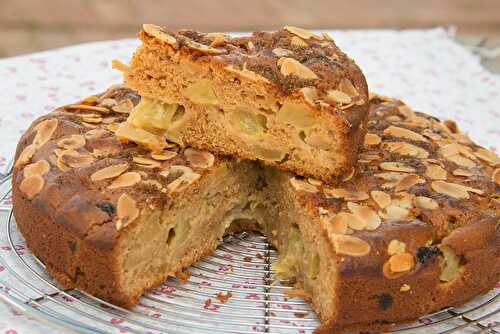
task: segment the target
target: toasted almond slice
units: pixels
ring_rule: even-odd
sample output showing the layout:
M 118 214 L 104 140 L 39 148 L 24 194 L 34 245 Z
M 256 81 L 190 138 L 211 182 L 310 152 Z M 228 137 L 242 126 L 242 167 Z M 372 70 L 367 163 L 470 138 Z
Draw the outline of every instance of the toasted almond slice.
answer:
M 370 253 L 371 249 L 371 245 L 362 239 L 353 236 L 337 234 L 335 234 L 332 236 L 335 249 L 337 253 L 346 255 L 359 257 L 360 256 L 364 256 Z
M 134 156 L 133 159 L 133 161 L 139 164 L 144 165 L 155 165 L 159 164 L 158 161 L 146 157 L 140 156 Z
M 57 146 L 66 149 L 73 149 L 75 150 L 85 146 L 86 142 L 85 137 L 81 135 L 71 135 L 71 136 L 63 138 L 57 142 Z
M 306 66 L 302 64 L 298 61 L 292 58 L 283 57 L 279 59 L 280 71 L 285 76 L 294 75 L 302 79 L 316 79 L 318 78 L 316 74 Z
M 133 103 L 130 99 L 125 99 L 110 108 L 115 112 L 125 114 L 130 114 L 134 108 L 134 104 Z
M 33 143 L 35 146 L 40 147 L 50 140 L 57 127 L 58 124 L 58 120 L 54 118 L 54 119 L 45 120 L 39 123 L 35 128 L 37 132 L 34 138 Z
M 435 181 L 431 183 L 431 188 L 435 191 L 442 194 L 458 199 L 469 199 L 469 194 L 466 187 L 462 185 L 453 183 L 449 183 L 444 181 Z
M 492 174 L 492 181 L 496 183 L 498 185 L 500 185 L 500 168 L 496 168 Z
M 184 155 L 192 167 L 204 169 L 209 168 L 213 166 L 215 159 L 214 155 L 212 153 L 205 151 L 199 151 L 191 148 L 188 148 L 184 151 Z
M 438 202 L 431 198 L 423 196 L 416 196 L 413 201 L 414 201 L 415 206 L 422 209 L 426 209 L 433 210 L 438 208 L 439 206 Z
M 306 39 L 310 39 L 323 40 L 323 36 L 320 36 L 313 33 L 305 29 L 297 27 L 291 26 L 284 26 L 283 29 L 301 38 Z
M 383 209 L 384 208 L 391 204 L 391 196 L 388 194 L 382 191 L 379 191 L 375 190 L 370 193 L 372 198 L 377 204 L 379 207 Z
M 35 144 L 31 144 L 27 146 L 26 146 L 20 154 L 15 164 L 16 168 L 18 166 L 24 165 L 30 162 L 35 153 L 36 153 L 37 147 Z
M 390 241 L 387 248 L 387 251 L 389 255 L 393 255 L 402 253 L 406 251 L 406 244 L 403 242 L 396 239 L 394 239 Z
M 320 186 L 324 183 L 320 180 L 318 180 L 314 178 L 308 177 L 310 178 L 307 178 L 308 183 L 310 183 L 312 185 L 316 186 Z
M 101 138 L 105 135 L 109 133 L 109 132 L 104 129 L 99 128 L 97 129 L 93 129 L 88 131 L 84 134 L 84 138 L 87 140 L 92 140 Z
M 323 190 L 327 197 L 340 198 L 341 198 L 347 201 L 363 201 L 369 198 L 369 196 L 366 192 L 349 190 L 342 188 L 324 188 Z
M 376 134 L 372 133 L 368 133 L 365 135 L 364 144 L 366 146 L 373 146 L 377 145 L 381 143 L 381 138 Z
M 393 255 L 389 260 L 390 268 L 392 272 L 396 273 L 405 272 L 410 270 L 414 267 L 414 263 L 415 264 L 413 255 L 407 252 L 403 252 L 405 253 L 401 253 Z
M 469 177 L 474 175 L 474 174 L 471 170 L 459 168 L 458 168 L 452 171 L 452 173 L 453 175 L 458 176 Z
M 216 48 L 200 43 L 185 36 L 181 35 L 180 34 L 177 38 L 181 40 L 183 44 L 189 48 L 190 49 L 198 51 L 205 54 L 213 55 L 217 55 L 226 54 L 227 50 L 223 48 Z
M 310 105 L 314 107 L 316 106 L 315 103 L 315 102 L 318 98 L 317 88 L 311 86 L 309 87 L 304 87 L 299 90 L 299 91 L 303 96 L 306 102 Z
M 230 72 L 238 75 L 243 78 L 249 79 L 249 80 L 254 82 L 258 82 L 271 83 L 268 79 L 261 75 L 253 71 L 249 70 L 246 68 L 246 64 L 244 64 L 243 68 L 239 69 L 232 65 L 227 65 L 224 69 Z
M 82 110 L 87 111 L 96 111 L 100 113 L 108 113 L 110 112 L 108 108 L 102 107 L 93 106 L 82 104 L 75 104 L 71 105 L 65 106 L 65 109 L 74 110 L 78 110 L 78 111 Z
M 34 175 L 38 175 L 42 176 L 49 172 L 50 168 L 50 164 L 45 160 L 40 160 L 36 162 L 25 166 L 23 173 L 24 178 L 27 178 Z
M 287 49 L 281 48 L 276 48 L 272 50 L 272 53 L 278 57 L 287 57 L 291 55 L 293 55 L 293 51 Z
M 409 173 L 416 172 L 416 169 L 412 167 L 408 166 L 403 163 L 399 162 L 383 162 L 379 165 L 381 169 L 390 171 L 401 172 L 407 172 Z
M 173 47 L 175 49 L 177 49 L 179 45 L 175 37 L 172 36 L 166 32 L 165 32 L 163 28 L 157 25 L 151 24 L 143 24 L 142 28 L 147 34 L 152 36 L 157 39 L 166 43 Z
M 329 232 L 336 234 L 345 234 L 349 225 L 349 220 L 352 215 L 344 213 L 340 213 L 336 215 L 330 220 Z
M 70 150 L 66 150 L 61 153 L 58 159 L 59 160 L 64 164 L 70 167 L 75 168 L 79 168 L 84 167 L 90 164 L 95 160 L 93 156 L 89 155 L 80 154 L 80 153 L 74 150 L 68 149 Z
M 471 168 L 477 167 L 474 161 L 463 156 L 459 154 L 455 154 L 457 155 L 451 155 L 446 157 L 447 160 L 452 162 L 462 167 Z
M 198 180 L 202 176 L 199 174 L 194 172 L 190 167 L 179 165 L 171 165 L 169 172 L 170 175 L 175 174 L 181 174 L 173 181 L 166 186 L 170 193 L 182 191 L 189 185 L 193 183 Z
M 431 163 L 424 163 L 426 167 L 425 177 L 426 176 L 433 180 L 446 180 L 447 176 L 447 172 L 444 168 L 439 165 Z
M 101 123 L 103 119 L 101 118 L 103 117 L 82 117 L 82 120 L 84 123 L 97 124 Z
M 291 45 L 292 45 L 296 47 L 302 47 L 304 48 L 309 46 L 309 44 L 301 38 L 296 36 L 293 36 L 290 41 Z
M 398 220 L 407 218 L 409 215 L 409 210 L 403 207 L 397 205 L 391 204 L 385 208 L 385 218 L 387 219 L 391 219 Z
M 152 153 L 151 156 L 153 159 L 161 161 L 169 160 L 175 157 L 178 153 L 174 151 L 165 150 L 158 154 Z
M 373 210 L 367 206 L 363 206 L 352 202 L 348 202 L 347 205 L 348 209 L 358 218 L 365 222 L 365 229 L 371 231 L 376 229 L 381 225 L 381 220 L 378 214 Z
M 292 177 L 289 181 L 292 186 L 295 190 L 300 191 L 311 193 L 314 193 L 319 192 L 319 189 L 315 186 L 306 182 L 306 181 Z
M 401 138 L 404 138 L 412 140 L 419 141 L 427 142 L 427 139 L 423 136 L 413 131 L 403 128 L 391 125 L 384 130 L 384 134 L 390 136 Z
M 35 196 L 40 193 L 44 186 L 45 182 L 42 176 L 37 174 L 24 178 L 23 180 L 22 180 L 19 186 L 20 191 L 24 193 L 27 197 L 28 199 L 32 199 Z
M 408 189 L 415 185 L 415 184 L 420 183 L 423 181 L 418 175 L 413 174 L 409 174 L 406 176 L 397 183 L 395 187 L 395 191 L 397 192 Z
M 125 172 L 128 168 L 128 163 L 123 163 L 121 164 L 111 165 L 101 169 L 95 172 L 90 176 L 91 180 L 95 182 L 111 178 L 114 178 L 120 175 Z
M 480 148 L 476 151 L 472 153 L 478 158 L 486 162 L 490 165 L 494 167 L 500 164 L 500 159 L 495 152 L 488 150 L 484 148 Z
M 132 222 L 138 218 L 140 212 L 138 208 L 135 200 L 125 193 L 124 193 L 118 198 L 117 205 L 117 215 L 119 219 L 116 224 L 117 231 L 121 229 Z
M 133 186 L 141 181 L 141 175 L 137 172 L 126 172 L 121 175 L 114 180 L 113 181 L 108 187 L 108 189 L 114 189 Z
M 352 101 L 351 97 L 347 94 L 339 90 L 327 90 L 326 100 L 330 102 L 344 104 L 348 104 Z
M 398 154 L 404 156 L 409 156 L 419 158 L 424 158 L 422 159 L 428 158 L 429 154 L 426 150 L 422 148 L 409 143 L 403 142 L 385 142 L 381 144 L 383 148 L 392 153 Z

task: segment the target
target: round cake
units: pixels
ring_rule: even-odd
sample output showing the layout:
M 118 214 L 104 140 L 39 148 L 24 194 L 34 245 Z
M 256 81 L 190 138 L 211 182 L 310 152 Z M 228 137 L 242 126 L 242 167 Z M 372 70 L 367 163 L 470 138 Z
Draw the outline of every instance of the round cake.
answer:
M 380 96 L 371 96 L 368 131 L 355 168 L 335 186 L 250 161 L 244 161 L 166 142 L 162 152 L 152 152 L 132 142 L 117 138 L 114 133 L 141 100 L 135 92 L 122 86 L 114 86 L 103 93 L 58 109 L 36 120 L 22 137 L 18 145 L 13 177 L 13 208 L 17 223 L 30 249 L 46 266 L 49 273 L 66 288 L 75 287 L 121 306 L 132 308 L 145 290 L 159 284 L 213 251 L 224 234 L 245 229 L 261 231 L 280 252 L 280 257 L 273 267 L 276 277 L 291 279 L 311 303 L 321 321 L 317 332 L 358 329 L 384 329 L 395 323 L 413 320 L 425 314 L 450 306 L 459 305 L 493 288 L 500 279 L 500 160 L 495 153 L 475 144 L 450 121 L 441 121 L 411 109 L 400 101 Z M 145 142 L 156 138 L 138 130 L 129 136 Z

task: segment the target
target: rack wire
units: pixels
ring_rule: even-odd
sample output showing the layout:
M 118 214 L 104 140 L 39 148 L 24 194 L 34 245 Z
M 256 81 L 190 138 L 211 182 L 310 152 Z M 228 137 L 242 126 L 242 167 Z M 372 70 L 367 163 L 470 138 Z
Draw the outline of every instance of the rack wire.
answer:
M 64 290 L 46 273 L 43 263 L 30 253 L 22 236 L 18 230 L 9 204 L 10 185 L 7 181 L 11 173 L 0 174 L 0 208 L 2 220 L 0 231 L 0 244 L 4 249 L 0 256 L 0 263 L 7 271 L 0 276 L 0 299 L 18 310 L 66 331 L 84 333 L 201 333 L 312 333 L 319 323 L 308 303 L 297 297 L 292 298 L 286 293 L 293 287 L 274 281 L 271 266 L 278 256 L 264 236 L 246 231 L 238 235 L 225 237 L 213 255 L 193 265 L 188 270 L 191 276 L 185 283 L 173 277 L 158 287 L 145 293 L 137 306 L 129 310 L 108 303 L 77 289 Z M 462 307 L 445 309 L 422 318 L 411 324 L 395 327 L 391 333 L 483 333 L 500 334 L 500 286 Z

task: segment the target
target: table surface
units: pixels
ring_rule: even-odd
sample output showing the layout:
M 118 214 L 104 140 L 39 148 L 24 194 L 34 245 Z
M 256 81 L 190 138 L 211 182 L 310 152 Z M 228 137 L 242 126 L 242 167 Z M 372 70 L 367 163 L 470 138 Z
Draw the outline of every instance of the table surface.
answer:
M 497 151 L 500 149 L 500 130 L 498 126 L 500 98 L 500 77 L 482 67 L 479 58 L 461 45 L 444 29 L 398 31 L 380 30 L 354 31 L 333 31 L 329 32 L 343 49 L 354 58 L 364 71 L 371 91 L 400 98 L 417 110 L 426 112 L 443 119 L 452 118 L 479 143 Z M 34 118 L 48 112 L 57 106 L 66 104 L 103 90 L 111 84 L 121 82 L 121 75 L 110 68 L 111 59 L 117 59 L 126 62 L 139 42 L 129 39 L 82 45 L 14 58 L 0 59 L 0 137 L 0 173 L 11 158 L 17 141 L 22 132 Z M 23 315 L 12 311 L 0 302 L 0 333 L 48 333 L 48 329 Z M 5 269 L 0 267 L 0 279 L 10 279 Z M 0 243 L 0 252 L 9 252 Z

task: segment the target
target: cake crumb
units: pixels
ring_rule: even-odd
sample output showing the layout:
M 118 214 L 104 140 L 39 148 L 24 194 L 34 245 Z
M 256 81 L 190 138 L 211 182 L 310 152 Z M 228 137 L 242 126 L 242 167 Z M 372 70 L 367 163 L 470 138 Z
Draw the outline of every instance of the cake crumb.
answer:
M 260 253 L 259 252 L 256 254 L 256 258 L 258 259 L 262 259 L 265 257 Z
M 212 302 L 211 298 L 209 298 L 205 300 L 204 304 L 204 308 L 208 308 L 212 303 Z
M 229 290 L 225 295 L 221 292 L 216 293 L 215 296 L 215 297 L 218 301 L 222 303 L 226 303 L 232 296 L 232 294 Z
M 177 272 L 175 276 L 180 280 L 181 280 L 182 283 L 186 283 L 190 277 L 191 275 L 192 274 L 188 271 L 183 271 L 185 270 Z
M 251 262 L 252 261 L 252 257 L 250 256 L 245 256 L 243 259 L 244 262 Z
M 409 286 L 411 285 L 405 284 L 404 284 L 400 287 L 400 291 L 403 292 L 409 291 L 411 287 Z

